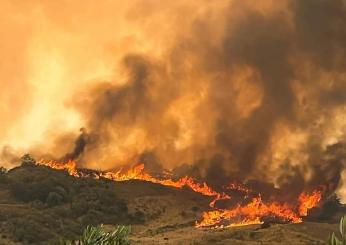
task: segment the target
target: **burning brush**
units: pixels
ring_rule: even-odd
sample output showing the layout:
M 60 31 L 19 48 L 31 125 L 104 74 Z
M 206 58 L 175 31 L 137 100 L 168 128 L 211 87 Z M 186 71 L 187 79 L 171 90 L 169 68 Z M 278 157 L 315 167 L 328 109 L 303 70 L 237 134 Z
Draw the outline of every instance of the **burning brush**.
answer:
M 322 191 L 316 190 L 310 193 L 301 193 L 296 202 L 292 203 L 272 201 L 264 201 L 260 194 L 252 190 L 243 183 L 233 182 L 226 186 L 222 192 L 219 192 L 210 187 L 206 182 L 201 183 L 197 181 L 192 177 L 186 176 L 176 180 L 170 178 L 160 179 L 154 177 L 145 170 L 144 164 L 139 164 L 127 170 L 110 171 L 102 172 L 87 172 L 77 168 L 75 161 L 70 161 L 63 163 L 40 161 L 36 165 L 46 166 L 54 169 L 67 171 L 71 175 L 75 177 L 86 177 L 98 179 L 104 178 L 116 181 L 139 180 L 146 181 L 166 186 L 177 188 L 189 187 L 193 191 L 205 196 L 214 198 L 210 203 L 211 211 L 204 212 L 200 221 L 196 221 L 196 227 L 201 228 L 209 227 L 212 228 L 242 226 L 254 224 L 262 224 L 268 220 L 274 220 L 278 223 L 298 223 L 302 222 L 302 217 L 308 216 L 308 211 L 316 206 L 320 203 L 322 196 Z M 217 204 L 222 201 L 232 201 L 232 195 L 230 194 L 235 192 L 241 193 L 240 201 L 231 207 L 219 208 Z

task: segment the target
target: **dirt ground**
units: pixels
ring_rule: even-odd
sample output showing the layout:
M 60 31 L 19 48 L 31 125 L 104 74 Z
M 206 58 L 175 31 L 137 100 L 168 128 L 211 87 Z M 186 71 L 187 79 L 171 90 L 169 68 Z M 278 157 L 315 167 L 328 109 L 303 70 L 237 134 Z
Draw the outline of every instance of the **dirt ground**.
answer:
M 160 244 L 183 245 L 200 245 L 215 244 L 219 245 L 228 244 L 234 245 L 251 244 L 256 245 L 260 244 L 277 245 L 281 244 L 300 245 L 326 244 L 326 241 L 330 232 L 338 230 L 338 224 L 313 223 L 307 222 L 308 223 L 279 225 L 273 225 L 268 228 L 262 229 L 258 226 L 251 226 L 234 228 L 216 229 L 198 229 L 194 227 L 163 227 L 160 229 L 153 230 L 148 227 L 134 227 L 132 238 L 133 240 L 133 244 L 141 244 L 145 245 Z

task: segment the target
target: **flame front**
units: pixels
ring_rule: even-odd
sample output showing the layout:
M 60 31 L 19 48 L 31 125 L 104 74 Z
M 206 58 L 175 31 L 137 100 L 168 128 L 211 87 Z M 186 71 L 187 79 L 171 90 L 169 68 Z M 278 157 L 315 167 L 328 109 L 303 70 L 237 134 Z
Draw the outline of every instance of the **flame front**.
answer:
M 244 206 L 238 204 L 235 208 L 229 209 L 223 209 L 204 212 L 201 221 L 196 223 L 196 227 L 222 227 L 226 226 L 228 227 L 241 226 L 255 224 L 262 224 L 264 218 L 270 217 L 279 219 L 285 222 L 299 223 L 302 222 L 302 217 L 307 216 L 308 210 L 317 206 L 321 200 L 322 195 L 321 191 L 316 190 L 309 194 L 303 192 L 299 197 L 298 202 L 298 210 L 295 208 L 285 203 L 281 204 L 276 202 L 266 203 L 263 202 L 260 196 L 252 199 L 249 203 Z M 238 190 L 240 189 L 231 184 L 232 189 Z M 244 187 L 239 190 L 245 191 Z M 222 223 L 231 223 L 226 225 Z
M 302 193 L 299 197 L 299 204 L 300 202 L 299 209 L 299 214 L 302 216 L 307 216 L 308 212 L 308 210 L 317 206 L 320 201 L 322 197 L 321 192 L 319 191 L 314 191 L 311 195 L 305 194 L 307 193 Z
M 58 170 L 65 170 L 71 175 L 75 177 L 93 177 L 97 179 L 101 177 L 115 181 L 140 180 L 146 181 L 167 186 L 178 188 L 182 188 L 186 186 L 190 188 L 195 192 L 199 193 L 205 196 L 215 197 L 209 206 L 214 207 L 217 200 L 230 199 L 230 196 L 224 193 L 219 193 L 214 190 L 204 182 L 202 184 L 195 181 L 192 177 L 186 176 L 181 178 L 176 181 L 169 178 L 165 179 L 159 179 L 152 176 L 145 171 L 144 164 L 138 164 L 132 168 L 126 171 L 119 170 L 113 172 L 111 171 L 96 173 L 95 172 L 93 176 L 87 175 L 77 169 L 76 165 L 74 161 L 69 161 L 66 163 L 57 163 L 52 161 L 48 162 L 42 160 L 38 162 L 38 165 L 42 165 Z
M 40 160 L 41 161 L 37 162 L 37 165 L 40 165 L 49 167 L 53 169 L 60 170 L 64 170 L 68 172 L 71 176 L 78 177 L 82 177 L 78 170 L 77 171 L 76 163 L 73 161 L 69 161 L 66 163 L 60 163 L 52 161 L 48 161 Z
M 67 171 L 71 175 L 75 177 L 91 177 L 97 179 L 104 178 L 116 181 L 141 180 L 176 188 L 188 187 L 192 190 L 205 196 L 214 197 L 209 206 L 215 210 L 203 212 L 201 221 L 196 222 L 196 227 L 202 228 L 207 227 L 215 228 L 222 227 L 231 227 L 255 224 L 262 224 L 267 218 L 277 219 L 282 222 L 301 223 L 303 216 L 307 216 L 308 210 L 317 206 L 321 200 L 322 195 L 321 191 L 314 191 L 310 194 L 302 192 L 298 199 L 298 204 L 294 206 L 286 203 L 272 202 L 267 203 L 263 201 L 260 195 L 251 199 L 251 201 L 245 204 L 238 203 L 234 208 L 226 209 L 219 209 L 215 207 L 217 201 L 231 199 L 231 196 L 223 192 L 218 192 L 213 189 L 205 182 L 199 183 L 192 178 L 188 176 L 175 180 L 170 178 L 160 179 L 154 177 L 145 171 L 144 164 L 139 164 L 126 171 L 121 170 L 115 171 L 84 173 L 77 168 L 75 162 L 69 161 L 65 163 L 47 162 L 40 160 L 37 164 L 49 167 L 54 169 Z M 245 185 L 241 183 L 232 182 L 223 189 L 230 190 L 234 190 L 243 192 L 247 195 L 253 191 Z
M 211 207 L 214 207 L 216 200 L 227 199 L 231 198 L 227 194 L 223 193 L 219 193 L 214 190 L 204 182 L 202 184 L 198 183 L 192 178 L 188 176 L 183 177 L 176 181 L 169 178 L 165 179 L 158 179 L 152 176 L 145 171 L 144 164 L 139 164 L 125 172 L 123 172 L 120 170 L 116 172 L 105 172 L 100 174 L 101 177 L 109 179 L 116 181 L 123 181 L 135 179 L 142 180 L 154 183 L 177 188 L 182 188 L 186 186 L 190 188 L 194 191 L 203 195 L 208 196 L 214 196 L 215 198 L 210 204 Z
M 253 224 L 259 224 L 263 223 L 262 218 L 267 217 L 276 217 L 288 222 L 298 223 L 301 222 L 301 218 L 286 204 L 280 204 L 275 202 L 267 204 L 262 201 L 261 197 L 256 197 L 258 198 L 253 198 L 251 202 L 244 206 L 238 204 L 235 208 L 227 210 L 220 210 L 214 211 L 204 212 L 202 221 L 196 224 L 197 227 L 203 227 L 222 226 L 221 223 L 227 221 L 233 221 L 229 226 L 239 226 Z

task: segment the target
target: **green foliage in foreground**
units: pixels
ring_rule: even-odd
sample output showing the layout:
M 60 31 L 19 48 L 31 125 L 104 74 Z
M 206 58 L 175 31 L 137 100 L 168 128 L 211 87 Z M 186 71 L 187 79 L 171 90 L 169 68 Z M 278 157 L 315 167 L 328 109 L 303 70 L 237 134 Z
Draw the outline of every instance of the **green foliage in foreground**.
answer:
M 130 232 L 130 228 L 125 226 L 118 226 L 114 231 L 110 232 L 105 232 L 103 228 L 103 225 L 100 225 L 95 227 L 91 226 L 88 226 L 84 231 L 82 235 L 79 240 L 75 241 L 62 241 L 61 240 L 60 245 L 129 245 L 130 243 L 128 236 Z
M 340 223 L 340 228 L 339 226 L 341 236 L 341 240 L 336 236 L 334 232 L 330 235 L 329 240 L 329 245 L 346 245 L 346 215 L 345 215 L 341 218 Z
M 0 233 L 5 234 L 11 240 L 25 244 L 33 244 L 37 245 L 56 244 L 61 236 L 70 241 L 79 239 L 87 225 L 96 226 L 100 224 L 118 225 L 135 224 L 144 222 L 143 213 L 129 213 L 126 200 L 120 197 L 120 194 L 128 191 L 119 184 L 109 180 L 103 179 L 96 180 L 89 178 L 74 178 L 64 171 L 53 170 L 47 167 L 32 165 L 29 157 L 26 157 L 27 163 L 20 167 L 14 168 L 8 171 L 0 172 L 0 197 L 1 203 L 10 205 L 1 205 L 0 212 Z

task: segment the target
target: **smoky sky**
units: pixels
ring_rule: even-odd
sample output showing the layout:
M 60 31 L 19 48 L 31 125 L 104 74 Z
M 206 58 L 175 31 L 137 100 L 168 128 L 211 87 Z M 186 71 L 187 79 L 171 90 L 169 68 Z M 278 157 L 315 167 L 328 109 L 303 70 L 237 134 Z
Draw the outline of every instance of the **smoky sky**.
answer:
M 67 152 L 55 157 L 75 159 L 80 166 L 104 169 L 142 161 L 156 169 L 166 168 L 189 173 L 219 186 L 231 179 L 268 181 L 297 192 L 321 185 L 327 186 L 332 192 L 342 184 L 341 176 L 345 163 L 344 145 L 346 124 L 343 115 L 346 109 L 346 27 L 346 6 L 343 0 L 245 1 L 224 1 L 220 4 L 201 1 L 194 7 L 183 2 L 171 6 L 152 1 L 137 1 L 126 15 L 127 20 L 141 30 L 147 31 L 158 47 L 146 52 L 132 51 L 130 41 L 114 72 L 118 75 L 113 79 L 102 79 L 92 84 L 75 88 L 68 104 L 82 117 L 84 132 L 67 140 L 72 147 Z M 144 47 L 149 39 L 142 38 L 137 44 Z
M 342 1 L 286 1 L 285 13 L 273 3 L 265 12 L 260 11 L 247 2 L 230 2 L 225 11 L 225 16 L 222 21 L 214 23 L 212 16 L 219 13 L 207 13 L 190 17 L 194 20 L 177 35 L 172 46 L 168 47 L 163 58 L 155 59 L 149 55 L 131 54 L 125 55 L 122 62 L 122 68 L 127 75 L 127 82 L 123 85 L 114 85 L 111 81 L 97 85 L 90 90 L 81 110 L 87 121 L 86 127 L 91 134 L 86 146 L 87 153 L 80 158 L 85 162 L 92 154 L 113 154 L 107 149 L 110 145 L 123 143 L 115 137 L 123 139 L 137 129 L 145 133 L 144 148 L 135 152 L 128 151 L 132 161 L 140 160 L 143 153 L 149 151 L 161 165 L 169 167 L 185 164 L 192 165 L 205 162 L 196 168 L 203 168 L 200 174 L 211 181 L 225 179 L 230 176 L 241 178 L 252 178 L 255 174 L 266 179 L 274 165 L 283 166 L 276 169 L 276 180 L 283 186 L 295 186 L 298 191 L 310 184 L 317 185 L 334 182 L 333 189 L 337 187 L 343 166 L 344 155 L 338 155 L 338 159 L 328 160 L 327 155 L 333 154 L 332 148 L 339 143 L 335 142 L 331 145 L 323 145 L 323 136 L 315 135 L 319 129 L 310 127 L 307 121 L 312 124 L 321 117 L 326 123 L 320 127 L 328 127 L 328 119 L 336 110 L 345 106 L 345 60 L 345 43 L 346 7 Z M 280 129 L 275 132 L 279 123 L 293 130 L 303 131 L 306 138 L 304 144 L 295 150 L 304 153 L 304 159 L 292 160 L 288 154 L 279 162 L 262 160 L 275 152 L 268 152 L 269 147 L 275 151 L 274 133 L 280 134 Z M 198 98 L 193 110 L 189 112 L 190 116 L 182 119 L 187 124 L 198 125 L 185 149 L 181 150 L 176 144 L 185 132 L 177 118 L 167 116 L 170 110 L 176 106 L 176 101 L 188 94 L 192 100 Z M 324 74 L 334 81 L 321 81 L 315 74 Z M 222 26 L 221 34 L 216 32 L 213 27 L 217 24 Z M 198 141 L 199 132 L 206 135 L 203 141 Z M 201 87 L 205 87 L 205 94 L 200 98 Z M 242 110 L 249 110 L 246 116 L 240 114 Z M 240 96 L 245 102 L 235 102 Z M 239 78 L 244 72 L 250 75 Z M 178 162 L 171 164 L 170 157 Z M 251 109 L 247 109 L 251 103 L 255 104 Z M 305 171 L 311 172 L 310 176 L 305 175 Z M 257 93 L 251 94 L 251 90 L 257 90 Z M 184 154 L 194 156 L 184 158 Z M 308 71 L 301 71 L 305 66 Z M 188 103 L 189 98 L 181 104 Z

